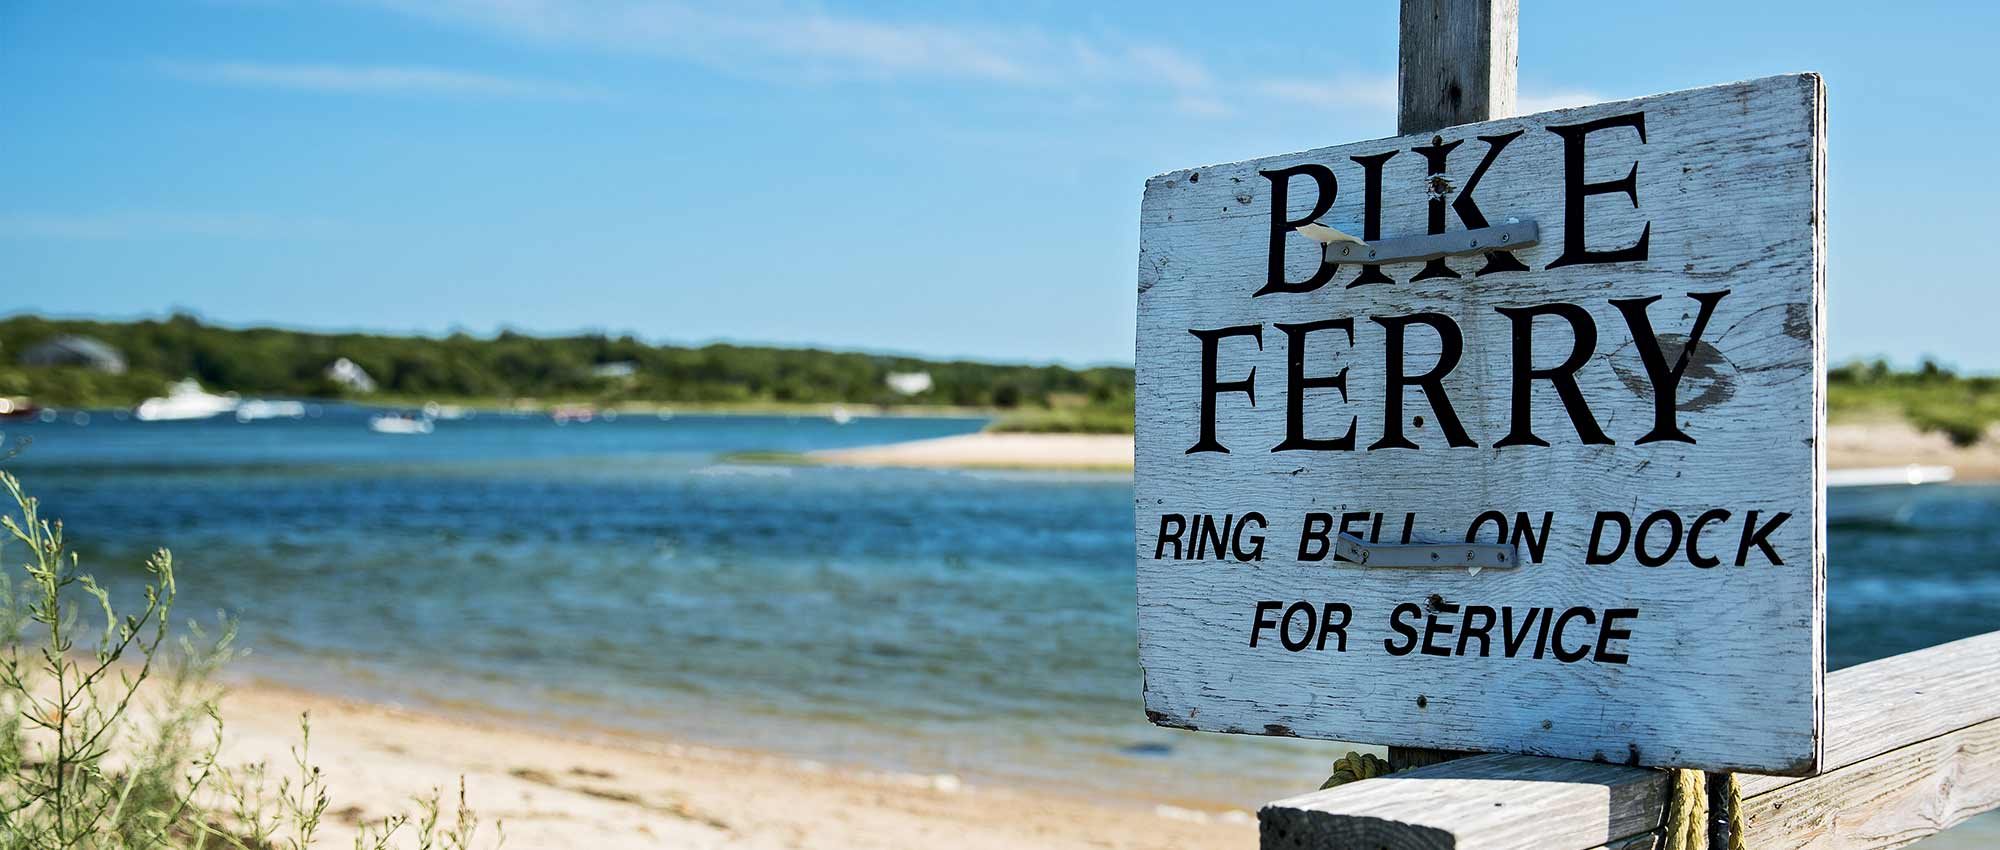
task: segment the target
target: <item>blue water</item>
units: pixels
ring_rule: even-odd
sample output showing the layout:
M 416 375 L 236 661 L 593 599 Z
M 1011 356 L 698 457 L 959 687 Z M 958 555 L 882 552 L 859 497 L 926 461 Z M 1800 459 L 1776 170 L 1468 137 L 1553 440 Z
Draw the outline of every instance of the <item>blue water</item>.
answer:
M 330 407 L 322 418 L 281 422 L 136 423 L 109 417 L 8 426 L 5 438 L 34 440 L 10 466 L 67 526 L 89 566 L 102 576 L 126 575 L 147 550 L 166 544 L 180 565 L 183 615 L 223 610 L 241 621 L 251 672 L 295 685 L 442 706 L 483 705 L 557 723 L 584 722 L 889 768 L 1249 805 L 1314 786 L 1341 745 L 1176 732 L 1148 726 L 1140 712 L 1130 540 L 1129 476 L 843 469 L 735 464 L 718 458 L 731 451 L 801 451 L 969 433 L 984 423 L 968 419 L 860 419 L 846 426 L 811 417 L 630 416 L 580 425 L 494 415 L 440 423 L 432 436 L 370 434 L 362 411 Z M 1833 529 L 1829 573 L 1830 662 L 1838 667 L 2000 628 L 2000 487 L 1944 487 L 1907 528 Z

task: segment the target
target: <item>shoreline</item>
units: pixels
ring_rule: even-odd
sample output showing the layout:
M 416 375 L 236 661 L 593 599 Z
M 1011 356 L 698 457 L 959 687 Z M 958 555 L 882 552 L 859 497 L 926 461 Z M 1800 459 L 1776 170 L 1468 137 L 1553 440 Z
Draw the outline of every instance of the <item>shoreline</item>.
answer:
M 920 404 L 894 405 L 863 403 L 801 403 L 735 404 L 696 402 L 676 404 L 624 402 L 598 406 L 593 400 L 527 399 L 520 400 L 427 398 L 372 395 L 367 397 L 345 398 L 296 397 L 280 395 L 238 394 L 242 400 L 297 401 L 308 404 L 345 406 L 359 409 L 392 411 L 418 409 L 431 403 L 479 414 L 547 414 L 564 406 L 589 406 L 598 411 L 637 416 L 666 415 L 769 417 L 789 416 L 831 418 L 837 409 L 855 417 L 905 419 L 971 419 L 998 420 L 1006 411 L 986 408 Z M 124 404 L 49 405 L 39 408 L 63 413 L 113 414 L 131 411 L 138 403 Z
M 1133 435 L 1009 433 L 979 433 L 874 446 L 811 452 L 800 456 L 805 462 L 838 466 L 1077 471 L 1130 473 L 1133 467 Z
M 774 454 L 746 454 L 736 459 L 748 462 L 799 463 L 837 466 L 1123 472 L 1133 470 L 1133 435 L 983 433 L 794 455 Z M 1833 422 L 1827 429 L 1828 469 L 1846 469 L 1919 465 L 1952 467 L 1957 482 L 2000 482 L 2000 434 L 1995 434 L 1970 447 L 1955 447 L 1944 434 L 1920 431 L 1907 423 L 1895 420 Z
M 277 777 L 291 774 L 301 712 L 312 717 L 311 761 L 325 772 L 333 798 L 320 846 L 347 846 L 359 825 L 415 808 L 410 798 L 442 788 L 448 795 L 463 776 L 467 802 L 485 825 L 504 820 L 509 841 L 527 846 L 591 846 L 603 849 L 666 847 L 967 848 L 1252 846 L 1256 838 L 1254 815 L 1240 810 L 1204 811 L 1162 803 L 1093 801 L 1055 790 L 971 784 L 954 775 L 889 772 L 625 732 L 579 723 L 544 730 L 501 713 L 443 711 L 331 696 L 252 677 L 231 682 L 222 708 L 226 724 L 221 761 L 233 767 L 263 761 Z

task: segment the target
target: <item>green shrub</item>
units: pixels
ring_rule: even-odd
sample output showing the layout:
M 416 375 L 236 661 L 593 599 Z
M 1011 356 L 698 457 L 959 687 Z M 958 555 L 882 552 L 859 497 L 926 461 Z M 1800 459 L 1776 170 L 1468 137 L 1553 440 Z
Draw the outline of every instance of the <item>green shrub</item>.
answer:
M 330 800 L 323 776 L 309 761 L 310 719 L 302 716 L 300 745 L 293 750 L 295 772 L 267 791 L 262 764 L 232 769 L 218 762 L 223 730 L 215 672 L 236 654 L 234 626 L 226 622 L 213 634 L 190 622 L 186 635 L 171 643 L 170 617 L 178 589 L 172 555 L 162 549 L 146 560 L 136 608 L 120 615 L 110 592 L 82 569 L 60 522 L 42 519 L 39 506 L 13 475 L 0 470 L 0 482 L 17 510 L 0 517 L 1 541 L 27 548 L 18 582 L 11 570 L 0 573 L 0 850 L 110 850 L 114 848 L 234 848 L 238 850 L 301 850 L 313 844 Z M 438 794 L 416 800 L 419 812 L 363 826 L 356 848 L 469 848 L 480 822 L 465 804 L 462 777 L 457 808 L 446 824 Z M 0 545 L 0 558 L 11 558 L 11 549 Z

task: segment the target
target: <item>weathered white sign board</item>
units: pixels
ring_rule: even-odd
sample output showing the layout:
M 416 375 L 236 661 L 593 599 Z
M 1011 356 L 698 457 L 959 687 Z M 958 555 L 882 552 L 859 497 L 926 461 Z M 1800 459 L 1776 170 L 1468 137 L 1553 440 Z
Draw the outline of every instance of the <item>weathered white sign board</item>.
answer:
M 1790 75 L 1164 174 L 1146 184 L 1138 279 L 1136 516 L 1140 645 L 1150 719 L 1192 729 L 1796 775 L 1820 764 L 1823 671 L 1824 97 L 1817 75 Z M 1504 547 L 1366 548 L 1369 565 L 1337 557 L 1343 530 L 1369 544 L 1490 542 Z M 1368 249 L 1418 258 L 1373 266 L 1352 260 Z M 1479 571 L 1427 557 L 1495 559 Z

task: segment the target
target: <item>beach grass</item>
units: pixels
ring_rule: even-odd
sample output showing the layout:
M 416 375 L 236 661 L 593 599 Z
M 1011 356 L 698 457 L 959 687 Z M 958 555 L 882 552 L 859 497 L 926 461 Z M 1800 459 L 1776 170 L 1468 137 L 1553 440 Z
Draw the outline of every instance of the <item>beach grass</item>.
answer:
M 47 520 L 15 476 L 0 471 L 0 483 L 14 505 L 0 520 L 0 557 L 12 561 L 25 548 L 17 569 L 0 573 L 0 850 L 124 850 L 128 848 L 232 848 L 242 850 L 310 847 L 319 836 L 332 799 L 324 774 L 312 761 L 310 716 L 302 715 L 291 764 L 269 772 L 264 764 L 230 765 L 221 760 L 224 727 L 217 671 L 238 654 L 232 622 L 209 632 L 193 622 L 176 631 L 172 616 L 179 583 L 172 554 L 163 548 L 145 560 L 138 586 L 117 588 L 116 598 L 140 603 L 118 609 L 111 589 L 85 571 L 59 520 Z M 437 793 L 414 800 L 416 811 L 358 825 L 354 846 L 366 850 L 405 846 L 458 850 L 475 845 L 480 819 L 466 804 L 462 779 L 456 808 L 450 808 Z

